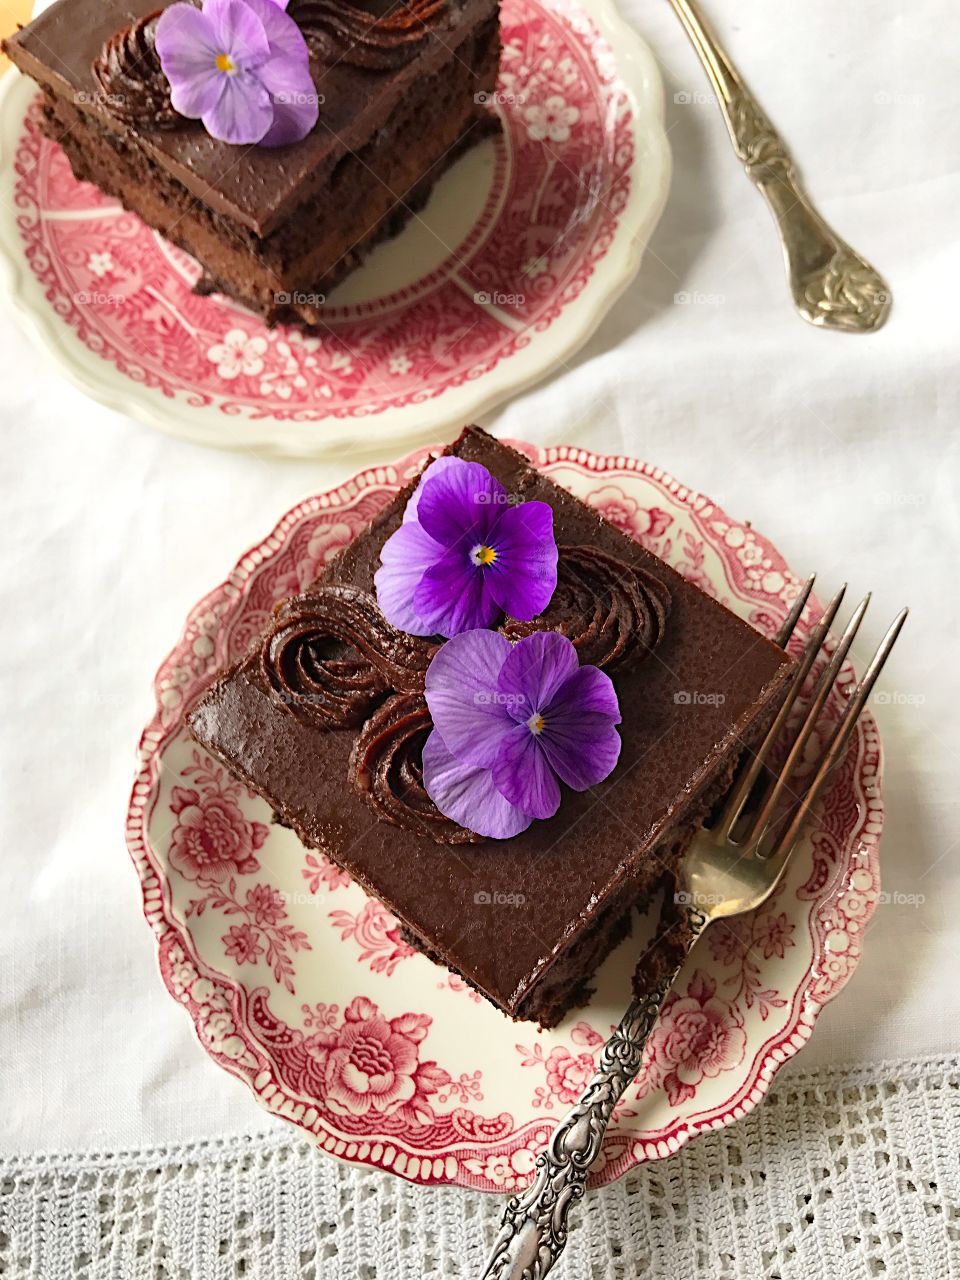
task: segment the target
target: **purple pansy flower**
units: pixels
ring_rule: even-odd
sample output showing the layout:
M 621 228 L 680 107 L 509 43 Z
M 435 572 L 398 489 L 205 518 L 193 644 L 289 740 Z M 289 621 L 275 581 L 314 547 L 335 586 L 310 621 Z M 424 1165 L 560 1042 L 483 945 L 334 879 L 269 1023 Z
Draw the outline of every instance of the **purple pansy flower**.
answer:
M 512 645 L 500 632 L 473 630 L 454 637 L 439 649 L 426 672 L 426 700 L 435 726 L 423 749 L 423 781 L 428 794 L 443 814 L 481 836 L 504 839 L 524 831 L 535 818 L 550 818 L 560 805 L 560 781 L 580 792 L 608 777 L 619 757 L 621 742 L 616 727 L 621 719 L 617 697 L 611 679 L 596 666 L 580 666 L 574 645 L 565 636 L 552 632 L 535 633 Z
M 202 10 L 186 3 L 175 3 L 163 11 L 157 26 L 156 46 L 164 74 L 170 82 L 173 108 L 183 116 L 201 120 L 210 136 L 231 144 L 282 146 L 297 142 L 308 134 L 318 119 L 318 98 L 310 72 L 307 46 L 298 25 L 284 12 L 287 0 L 204 0 Z
M 379 606 L 385 617 L 398 629 L 420 635 L 455 636 L 465 631 L 492 626 L 503 615 L 529 621 L 546 608 L 556 588 L 558 554 L 553 532 L 553 513 L 548 504 L 536 500 L 513 505 L 500 482 L 481 464 L 445 455 L 431 464 L 407 506 L 401 527 L 385 542 L 375 580 Z

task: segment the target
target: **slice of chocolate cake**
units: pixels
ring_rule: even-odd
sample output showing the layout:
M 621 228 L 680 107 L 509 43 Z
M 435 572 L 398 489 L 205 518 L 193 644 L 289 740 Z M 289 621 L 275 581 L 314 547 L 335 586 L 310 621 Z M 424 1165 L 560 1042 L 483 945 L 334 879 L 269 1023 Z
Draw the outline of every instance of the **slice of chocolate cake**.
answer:
M 544 612 L 527 622 L 495 617 L 496 644 L 510 652 L 541 631 L 557 631 L 571 640 L 580 662 L 609 675 L 619 706 L 620 757 L 602 782 L 576 791 L 564 781 L 558 810 L 506 839 L 478 838 L 469 811 L 454 818 L 437 810 L 428 793 L 422 752 L 432 730 L 429 673 L 443 640 L 401 631 L 385 619 L 386 597 L 374 581 L 385 542 L 400 528 L 417 482 L 399 494 L 373 523 L 332 561 L 309 591 L 280 605 L 272 625 L 243 662 L 218 678 L 189 715 L 196 738 L 272 805 L 279 821 L 293 828 L 305 845 L 320 849 L 396 913 L 408 938 L 434 960 L 458 972 L 508 1015 L 551 1025 L 588 996 L 591 975 L 628 928 L 632 909 L 665 883 L 697 827 L 731 776 L 742 745 L 755 741 L 772 714 L 794 666 L 783 651 L 528 464 L 521 455 L 470 427 L 446 453 L 481 465 L 500 483 L 509 503 L 548 504 L 558 553 L 556 589 Z M 595 716 L 584 713 L 584 743 Z M 490 559 L 473 548 L 474 564 Z
M 185 118 L 172 104 L 178 102 L 158 52 L 158 0 L 60 0 L 2 45 L 12 62 L 43 86 L 44 131 L 64 148 L 77 177 L 92 182 L 195 257 L 205 270 L 199 289 L 227 293 L 260 314 L 269 322 L 321 323 L 327 294 L 381 241 L 395 234 L 427 198 L 435 182 L 457 156 L 495 127 L 495 118 L 483 104 L 496 85 L 500 46 L 497 0 L 361 0 L 292 0 L 286 12 L 301 34 L 307 89 L 273 96 L 274 104 L 311 96 L 316 121 L 303 138 L 288 145 L 235 145 L 212 136 L 200 119 Z M 239 85 L 243 77 L 226 52 L 213 59 L 214 72 Z M 248 0 L 261 17 L 274 0 Z M 261 109 L 264 90 L 254 87 L 252 108 Z

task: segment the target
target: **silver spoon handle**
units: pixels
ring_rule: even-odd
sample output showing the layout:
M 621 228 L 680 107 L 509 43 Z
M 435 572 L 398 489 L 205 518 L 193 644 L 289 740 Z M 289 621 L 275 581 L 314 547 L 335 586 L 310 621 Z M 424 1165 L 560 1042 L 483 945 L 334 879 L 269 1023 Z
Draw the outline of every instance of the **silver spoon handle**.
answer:
M 706 923 L 706 916 L 688 906 L 684 912 L 686 944 L 682 958 L 642 997 L 634 1000 L 601 1052 L 597 1070 L 577 1103 L 557 1126 L 545 1151 L 538 1158 L 532 1183 L 523 1193 L 510 1199 L 504 1212 L 501 1228 L 483 1274 L 483 1280 L 540 1280 L 551 1270 L 566 1245 L 568 1216 L 573 1203 L 582 1197 L 589 1172 L 599 1152 L 615 1106 L 639 1070 L 645 1046 L 664 1001 Z
M 891 303 L 890 289 L 875 268 L 843 241 L 816 210 L 801 184 L 785 144 L 716 37 L 696 0 L 670 0 L 701 60 L 714 89 L 735 150 L 747 175 L 765 197 L 777 224 L 794 305 L 802 317 L 815 326 L 853 332 L 869 332 L 880 328 L 887 318 Z

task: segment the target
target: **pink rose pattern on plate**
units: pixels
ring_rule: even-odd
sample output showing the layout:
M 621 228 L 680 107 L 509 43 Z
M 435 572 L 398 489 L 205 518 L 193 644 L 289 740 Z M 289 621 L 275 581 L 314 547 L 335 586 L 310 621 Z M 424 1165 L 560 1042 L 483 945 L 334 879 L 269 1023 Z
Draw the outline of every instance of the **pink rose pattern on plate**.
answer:
M 373 972 L 381 972 L 390 977 L 400 961 L 416 954 L 415 950 L 400 938 L 398 921 L 377 900 L 369 899 L 355 916 L 346 910 L 330 911 L 329 918 L 340 933 L 341 941 L 354 940 L 360 949 L 359 958 L 361 962 L 368 962 Z
M 182 713 L 220 665 L 242 655 L 283 592 L 306 584 L 335 548 L 344 545 L 418 468 L 426 453 L 421 450 L 396 466 L 366 471 L 339 489 L 297 506 L 191 614 L 180 642 L 156 676 L 157 714 L 141 740 L 143 760 L 128 815 L 128 843 L 142 879 L 145 913 L 158 938 L 161 971 L 172 994 L 187 1007 L 206 1052 L 247 1081 L 264 1105 L 296 1123 L 322 1147 L 348 1160 L 390 1168 L 407 1178 L 509 1190 L 522 1183 L 550 1124 L 572 1103 L 592 1072 L 600 1046 L 620 1009 L 593 1005 L 553 1033 L 522 1035 L 458 978 L 430 965 L 401 940 L 394 918 L 319 854 L 270 822 L 269 810 L 185 736 Z M 597 1177 L 614 1179 L 639 1160 L 667 1155 L 699 1130 L 729 1122 L 761 1099 L 776 1069 L 807 1040 L 821 1005 L 839 990 L 859 959 L 865 925 L 878 900 L 879 744 L 872 719 L 864 718 L 794 877 L 760 913 L 709 933 L 664 1009 L 638 1080 L 619 1106 Z M 652 467 L 561 447 L 540 451 L 519 445 L 544 469 L 657 551 L 714 585 L 717 596 L 768 631 L 777 627 L 797 582 L 767 540 Z
M 170 810 L 176 817 L 170 852 L 171 865 L 185 878 L 203 883 L 218 883 L 232 876 L 254 872 L 260 868 L 254 853 L 264 842 L 268 829 L 261 823 L 247 821 L 238 803 L 240 786 L 225 780 L 223 769 L 202 770 L 198 765 L 182 772 L 187 777 L 191 771 L 202 775 L 196 779 L 197 788 L 175 787 L 171 797 Z M 204 772 L 210 780 L 206 784 L 201 780 Z
M 247 821 L 239 804 L 244 789 L 207 756 L 194 749 L 190 764 L 181 770 L 181 778 L 191 780 L 195 787 L 173 786 L 169 809 L 177 819 L 172 831 L 169 857 L 172 869 L 204 891 L 200 897 L 191 897 L 186 908 L 186 917 L 200 917 L 209 908 L 228 916 L 240 916 L 243 922 L 231 925 L 221 937 L 225 955 L 240 965 L 256 966 L 261 956 L 276 980 L 294 993 L 292 952 L 311 949 L 306 934 L 288 924 L 285 897 L 271 885 L 259 883 L 246 890 L 243 900 L 238 899 L 238 878 L 260 872 L 260 864 L 252 853 L 263 845 L 269 830 L 263 823 Z
M 351 883 L 349 876 L 318 851 L 305 851 L 305 865 L 301 872 L 303 879 L 307 881 L 308 892 L 314 896 L 324 887 L 329 892 L 341 887 L 345 887 Z
M 675 989 L 665 1002 L 661 1016 L 652 1034 L 648 1052 L 655 1070 L 650 1070 L 645 1078 L 647 1090 L 660 1082 L 672 1107 L 695 1097 L 697 1085 L 707 1077 L 712 1078 L 739 1065 L 745 1056 L 747 1039 L 742 1018 L 733 1005 L 717 996 L 717 982 L 698 968 L 684 995 Z
M 608 47 L 586 16 L 562 0 L 547 8 L 533 0 L 505 0 L 499 112 L 506 135 L 494 141 L 496 173 L 484 208 L 466 239 L 437 269 L 408 287 L 371 302 L 329 308 L 322 340 L 291 329 L 267 330 L 257 318 L 229 302 L 192 293 L 200 268 L 91 186 L 74 180 L 64 154 L 38 132 L 39 105 L 34 104 L 18 146 L 14 197 L 25 254 L 50 303 L 87 349 L 131 379 L 185 405 L 277 422 L 359 418 L 418 403 L 468 383 L 524 349 L 578 299 L 610 245 L 630 195 L 634 148 L 631 113 Z M 478 306 L 479 294 L 506 301 Z
M 406 1014 L 388 1021 L 370 1000 L 358 996 L 346 1009 L 340 1027 L 323 1026 L 303 1042 L 312 1068 L 323 1081 L 315 1091 L 324 1097 L 331 1111 L 342 1116 L 364 1116 L 370 1112 L 420 1123 L 434 1119 L 429 1097 L 451 1078 L 433 1062 L 420 1062 L 418 1046 L 426 1037 L 431 1020 L 427 1015 Z

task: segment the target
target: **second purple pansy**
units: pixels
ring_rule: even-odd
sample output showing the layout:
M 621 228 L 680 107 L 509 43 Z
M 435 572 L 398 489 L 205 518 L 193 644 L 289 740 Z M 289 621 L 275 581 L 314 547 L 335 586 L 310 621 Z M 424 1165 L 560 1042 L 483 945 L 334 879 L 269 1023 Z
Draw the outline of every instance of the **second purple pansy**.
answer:
M 402 525 L 385 543 L 375 580 L 378 602 L 384 615 L 396 628 L 416 634 L 452 637 L 469 630 L 493 626 L 502 615 L 530 621 L 547 607 L 556 588 L 558 552 L 553 532 L 553 514 L 549 505 L 538 500 L 512 504 L 503 486 L 483 465 L 444 455 L 428 468 L 406 509 Z
M 164 10 L 157 25 L 156 44 L 161 66 L 171 86 L 172 107 L 186 118 L 200 119 L 210 136 L 230 144 L 280 146 L 296 143 L 309 133 L 318 120 L 319 100 L 310 72 L 307 46 L 298 25 L 285 13 L 286 0 L 205 0 L 201 10 L 188 3 L 175 3 Z
M 621 743 L 616 727 L 621 718 L 616 693 L 609 677 L 594 666 L 580 666 L 572 641 L 554 632 L 537 633 L 512 644 L 499 632 L 473 630 L 451 639 L 435 654 L 426 674 L 426 700 L 435 726 L 423 749 L 423 782 L 429 796 L 444 815 L 482 836 L 504 840 L 526 829 L 534 819 L 552 818 L 560 805 L 560 781 L 580 792 L 608 777 L 618 761 Z

